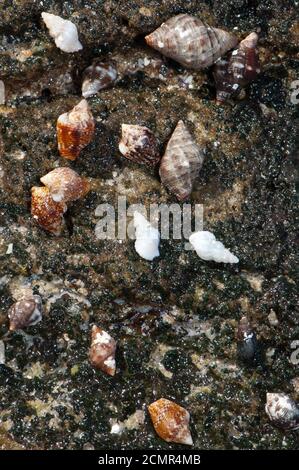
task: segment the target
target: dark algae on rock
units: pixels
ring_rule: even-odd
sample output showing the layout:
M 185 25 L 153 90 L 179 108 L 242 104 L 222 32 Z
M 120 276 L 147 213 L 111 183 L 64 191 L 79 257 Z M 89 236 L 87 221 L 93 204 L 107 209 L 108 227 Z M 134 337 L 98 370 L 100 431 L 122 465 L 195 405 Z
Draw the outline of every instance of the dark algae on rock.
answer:
M 298 200 L 295 192 L 297 155 L 298 97 L 294 91 L 298 82 L 298 6 L 296 1 L 263 0 L 148 1 L 80 0 L 67 1 L 3 0 L 0 6 L 0 78 L 6 93 L 0 100 L 0 449 L 185 449 L 185 445 L 163 441 L 155 432 L 146 407 L 163 397 L 190 412 L 190 431 L 195 449 L 295 449 L 298 445 L 298 431 L 274 427 L 265 411 L 267 393 L 286 394 L 299 403 L 298 341 L 299 332 L 297 252 Z M 117 206 L 118 197 L 126 197 L 127 204 L 170 204 L 178 201 L 160 182 L 157 169 L 123 158 L 118 149 L 122 123 L 150 128 L 159 142 L 161 156 L 178 121 L 183 120 L 198 146 L 205 149 L 205 159 L 189 200 L 204 206 L 204 229 L 210 231 L 241 260 L 236 265 L 201 260 L 194 251 L 185 250 L 185 240 L 160 240 L 160 256 L 149 262 L 137 256 L 133 240 L 99 240 L 95 235 L 97 205 L 105 203 Z M 245 95 L 226 104 L 216 105 L 216 89 L 211 69 L 190 70 L 147 46 L 144 38 L 172 16 L 184 13 L 197 16 L 209 26 L 232 32 L 240 40 L 257 31 L 261 74 L 245 88 Z M 94 63 L 110 63 L 119 69 L 114 84 L 87 98 L 95 123 L 94 138 L 75 161 L 62 160 L 57 147 L 56 119 L 80 103 L 83 71 Z M 70 168 L 89 181 L 90 193 L 70 204 L 64 217 L 66 224 L 60 236 L 51 235 L 39 227 L 30 215 L 30 189 L 41 185 L 40 178 L 62 165 Z M 113 377 L 93 368 L 88 359 L 91 329 L 96 324 L 116 340 L 116 371 Z M 68 54 L 57 48 L 42 19 L 43 10 L 74 22 L 84 49 Z M 10 307 L 22 297 L 41 296 L 44 318 L 33 326 L 8 333 Z M 239 361 L 236 331 L 242 316 L 247 318 L 264 353 L 263 361 Z

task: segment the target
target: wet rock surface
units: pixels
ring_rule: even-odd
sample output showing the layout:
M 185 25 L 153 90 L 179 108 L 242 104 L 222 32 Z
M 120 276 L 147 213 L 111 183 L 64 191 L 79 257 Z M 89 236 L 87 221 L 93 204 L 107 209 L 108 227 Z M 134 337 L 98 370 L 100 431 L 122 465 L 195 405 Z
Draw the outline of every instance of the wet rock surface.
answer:
M 298 22 L 295 1 L 164 1 L 76 1 L 62 2 L 25 0 L 21 1 L 3 0 L 0 9 L 0 79 L 5 83 L 6 101 L 0 108 L 0 331 L 5 347 L 5 363 L 0 363 L 0 448 L 84 449 L 143 448 L 169 449 L 181 447 L 161 441 L 154 431 L 145 407 L 162 396 L 180 404 L 191 413 L 191 430 L 195 448 L 295 449 L 299 432 L 285 433 L 272 427 L 264 411 L 266 392 L 284 392 L 298 400 L 298 363 L 291 359 L 293 342 L 299 339 L 296 258 L 297 203 L 295 188 L 297 109 L 291 98 L 292 84 L 298 77 Z M 192 202 L 204 204 L 204 225 L 240 259 L 238 266 L 201 261 L 194 252 L 184 250 L 184 240 L 161 240 L 160 257 L 150 263 L 138 257 L 132 240 L 97 240 L 95 208 L 102 203 L 117 204 L 117 196 L 126 196 L 128 204 L 172 203 L 176 201 L 160 183 L 157 172 L 124 159 L 117 150 L 122 123 L 145 125 L 155 132 L 161 143 L 161 152 L 179 119 L 186 122 L 196 141 L 207 148 L 205 162 L 192 194 Z M 247 90 L 247 98 L 224 106 L 215 105 L 215 89 L 210 71 L 191 72 L 168 60 L 146 46 L 143 37 L 172 15 L 184 12 L 197 15 L 212 25 L 233 30 L 240 39 L 260 27 L 260 50 L 263 72 Z M 122 74 L 115 85 L 88 99 L 97 124 L 95 138 L 75 162 L 67 162 L 59 156 L 56 138 L 56 118 L 79 102 L 82 71 L 96 59 L 118 63 Z M 93 188 L 86 198 L 76 201 L 68 212 L 68 229 L 59 237 L 52 237 L 35 225 L 30 215 L 30 187 L 40 185 L 39 178 L 58 166 L 68 166 L 89 179 Z M 113 378 L 93 369 L 88 361 L 91 324 L 97 324 L 117 339 L 117 373 Z M 44 320 L 26 331 L 7 335 L 9 307 L 24 294 L 40 294 L 44 304 Z M 43 10 L 71 19 L 77 26 L 84 51 L 68 55 L 57 49 L 40 16 Z M 243 314 L 249 318 L 265 351 L 265 361 L 252 368 L 237 361 L 236 328 Z

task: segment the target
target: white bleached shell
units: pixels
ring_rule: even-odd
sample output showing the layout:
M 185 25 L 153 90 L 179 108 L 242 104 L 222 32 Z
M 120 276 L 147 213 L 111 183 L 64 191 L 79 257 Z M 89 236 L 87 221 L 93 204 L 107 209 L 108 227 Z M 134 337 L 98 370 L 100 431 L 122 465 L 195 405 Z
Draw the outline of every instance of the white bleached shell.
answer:
M 57 47 L 63 51 L 68 53 L 75 52 L 82 49 L 83 47 L 78 38 L 78 33 L 76 25 L 71 22 L 60 17 L 49 13 L 43 12 L 41 15 L 48 29 L 51 36 L 54 40 Z
M 287 395 L 283 393 L 267 393 L 267 400 L 265 410 L 268 416 L 275 426 L 279 427 L 286 430 L 294 430 L 299 429 L 299 409 L 293 399 Z
M 138 254 L 143 258 L 151 262 L 154 258 L 159 256 L 159 248 L 160 236 L 159 231 L 150 224 L 144 216 L 137 212 L 134 212 L 134 223 L 136 240 L 135 243 L 135 249 Z
M 231 263 L 238 263 L 239 259 L 228 250 L 224 246 L 221 242 L 216 240 L 214 234 L 208 231 L 199 231 L 194 233 L 190 236 L 189 241 L 196 251 L 197 255 L 204 260 L 212 260 L 216 262 Z

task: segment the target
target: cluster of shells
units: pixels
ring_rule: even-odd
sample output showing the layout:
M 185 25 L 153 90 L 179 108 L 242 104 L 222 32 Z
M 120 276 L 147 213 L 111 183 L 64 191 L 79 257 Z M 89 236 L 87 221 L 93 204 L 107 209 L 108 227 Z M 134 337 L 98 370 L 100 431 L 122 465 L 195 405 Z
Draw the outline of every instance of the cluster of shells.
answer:
M 235 35 L 220 29 L 208 26 L 198 18 L 185 14 L 171 18 L 145 38 L 148 45 L 187 68 L 198 70 L 212 66 L 217 89 L 217 102 L 223 102 L 235 97 L 255 78 L 259 71 L 256 33 L 252 33 L 239 43 Z M 179 120 L 161 157 L 160 144 L 152 131 L 146 127 L 138 125 L 123 124 L 119 150 L 124 157 L 139 164 L 158 166 L 161 181 L 180 202 L 189 197 L 204 160 L 204 149 L 197 144 L 183 121 Z M 72 161 L 76 160 L 84 149 L 94 138 L 95 122 L 86 99 L 117 80 L 117 72 L 112 64 L 96 63 L 84 71 L 82 90 L 83 99 L 72 109 L 57 118 L 58 149 L 62 158 Z M 68 205 L 87 194 L 90 188 L 88 181 L 69 167 L 58 167 L 40 178 L 42 186 L 32 188 L 31 212 L 34 219 L 42 228 L 56 235 L 61 233 Z M 193 445 L 189 424 L 190 416 L 188 411 L 177 403 L 162 397 L 147 407 L 156 433 L 165 441 Z M 113 377 L 117 370 L 115 357 L 117 343 L 110 333 L 95 325 L 91 328 L 91 343 L 89 351 L 89 361 L 94 368 Z M 282 393 L 267 393 L 266 412 L 272 423 L 286 430 L 299 429 L 299 410 L 297 404 L 288 396 Z M 42 16 L 57 46 L 65 52 L 73 52 L 82 49 L 75 24 L 49 13 L 43 13 Z M 42 320 L 42 299 L 35 295 L 20 300 L 12 305 L 8 313 L 11 331 L 29 327 Z M 202 232 L 189 239 L 202 259 L 234 263 L 239 261 L 209 232 Z M 238 358 L 253 365 L 260 360 L 260 344 L 250 323 L 244 316 L 240 322 L 237 333 L 237 344 Z M 136 232 L 142 229 L 143 220 L 136 215 Z

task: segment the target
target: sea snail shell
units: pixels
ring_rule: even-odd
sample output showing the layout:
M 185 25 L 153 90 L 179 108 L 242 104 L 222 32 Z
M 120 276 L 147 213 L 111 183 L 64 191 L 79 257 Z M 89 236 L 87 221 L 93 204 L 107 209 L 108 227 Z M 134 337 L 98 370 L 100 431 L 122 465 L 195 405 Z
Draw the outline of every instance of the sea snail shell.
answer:
M 107 374 L 113 376 L 115 375 L 116 368 L 115 359 L 116 343 L 114 339 L 110 335 L 110 334 L 95 325 L 93 325 L 91 333 L 92 337 L 91 341 L 91 345 L 89 353 L 89 358 L 92 365 L 96 368 L 101 370 Z
M 167 145 L 165 153 L 161 160 L 159 172 L 162 183 L 181 201 L 183 201 L 189 197 L 192 191 L 193 185 L 198 175 L 203 163 L 204 157 L 203 150 L 196 144 L 185 125 L 183 121 L 179 121 Z
M 156 165 L 160 161 L 159 144 L 155 136 L 151 130 L 144 126 L 134 125 L 122 124 L 122 137 L 119 146 L 120 152 L 128 159 L 138 163 L 150 165 Z
M 63 214 L 66 212 L 67 208 L 66 204 L 63 202 L 56 202 L 54 201 L 48 188 L 46 187 L 33 187 L 31 190 L 31 213 L 36 222 L 40 226 L 45 230 L 56 235 L 60 235 L 62 229 L 64 224 Z
M 34 325 L 39 322 L 42 318 L 42 303 L 40 295 L 34 295 L 31 297 L 25 297 L 14 303 L 10 308 L 8 312 L 8 315 L 10 323 L 9 327 L 10 331 L 13 331 Z
M 157 30 L 145 37 L 147 44 L 160 52 L 167 57 L 171 58 L 188 68 L 199 70 L 210 66 L 220 57 L 235 46 L 238 42 L 237 38 L 232 34 L 223 30 L 209 26 L 202 22 L 199 18 L 186 14 L 181 14 L 171 18 L 160 26 Z
M 200 231 L 190 234 L 189 241 L 195 250 L 198 256 L 202 259 L 207 261 L 211 260 L 212 261 L 226 263 L 238 263 L 239 259 L 224 246 L 222 242 L 218 241 L 213 233 L 208 231 Z
M 167 442 L 172 442 L 189 445 L 193 445 L 193 442 L 189 427 L 190 414 L 186 409 L 171 401 L 164 398 L 161 398 L 147 407 L 156 432 L 161 438 Z
M 83 73 L 82 92 L 82 97 L 87 98 L 97 93 L 97 92 L 110 86 L 114 83 L 117 77 L 117 71 L 115 67 L 111 64 L 107 63 L 103 63 L 99 62 L 87 67 Z
M 217 93 L 217 102 L 221 103 L 239 95 L 242 89 L 247 86 L 250 82 L 254 80 L 260 71 L 259 59 L 257 49 L 258 35 L 254 32 L 246 37 L 238 46 L 235 50 L 229 53 L 228 56 L 220 59 L 216 62 L 213 68 L 213 75 L 216 83 Z
M 83 47 L 78 38 L 78 34 L 76 25 L 71 22 L 60 17 L 59 16 L 44 12 L 42 12 L 41 16 L 46 25 L 49 30 L 50 35 L 54 38 L 56 46 L 65 52 L 74 52 L 82 49 Z
M 73 201 L 85 196 L 89 190 L 90 186 L 86 179 L 81 177 L 73 170 L 67 167 L 60 167 L 53 170 L 41 178 L 40 177 L 40 181 L 49 189 L 52 199 L 56 202 L 66 202 Z
M 267 393 L 267 400 L 265 410 L 268 416 L 274 425 L 287 431 L 299 429 L 299 409 L 297 405 L 292 398 L 287 395 L 283 393 Z
M 57 121 L 57 130 L 58 148 L 61 156 L 70 160 L 75 160 L 79 155 L 82 149 L 86 147 L 91 141 L 93 137 L 95 128 L 95 123 L 87 102 L 84 98 L 69 112 L 62 114 Z

